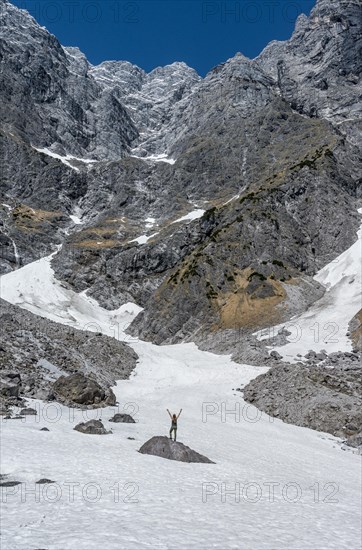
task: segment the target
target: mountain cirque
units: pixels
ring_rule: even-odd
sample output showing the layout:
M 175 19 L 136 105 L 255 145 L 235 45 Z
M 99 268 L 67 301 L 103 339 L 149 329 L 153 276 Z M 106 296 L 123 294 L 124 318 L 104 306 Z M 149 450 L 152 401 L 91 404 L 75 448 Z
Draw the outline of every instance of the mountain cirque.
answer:
M 78 291 L 85 290 L 110 310 L 131 300 L 145 308 L 128 330 L 141 337 L 159 343 L 193 340 L 210 349 L 234 353 L 236 358 L 253 356 L 233 344 L 240 334 L 254 345 L 251 334 L 257 329 L 287 320 L 321 296 L 323 290 L 312 278 L 315 272 L 351 245 L 360 222 L 355 208 L 361 181 L 361 162 L 359 145 L 361 136 L 361 7 L 358 1 L 320 0 L 309 16 L 299 16 L 293 36 L 287 42 L 273 42 L 253 61 L 239 54 L 211 70 L 203 80 L 183 62 L 156 69 L 149 74 L 127 62 L 106 62 L 94 68 L 77 48 L 65 48 L 24 11 L 0 0 L 3 23 L 0 50 L 2 88 L 1 167 L 3 178 L 0 201 L 2 272 L 9 271 L 53 251 L 56 245 L 64 244 L 52 262 L 57 276 Z M 176 221 L 196 209 L 205 213 L 193 220 Z M 255 356 L 255 362 L 266 354 L 262 348 Z
M 285 322 L 307 310 L 326 290 L 312 276 L 355 242 L 360 216 L 362 117 L 362 17 L 360 1 L 319 0 L 309 16 L 299 15 L 293 35 L 287 42 L 271 42 L 254 61 L 239 54 L 216 67 L 203 78 L 183 62 L 156 69 L 148 73 L 126 61 L 110 61 L 93 67 L 78 48 L 64 46 L 32 17 L 5 0 L 0 0 L 1 29 L 0 46 L 1 123 L 0 128 L 0 273 L 6 273 L 55 252 L 51 265 L 62 285 L 95 298 L 102 307 L 112 310 L 129 301 L 144 307 L 128 329 L 131 334 L 158 344 L 194 341 L 202 349 L 231 355 L 236 362 L 272 367 L 240 390 L 245 399 L 270 415 L 288 422 L 349 438 L 350 445 L 360 445 L 360 381 L 361 311 L 352 318 L 348 330 L 355 352 L 318 357 L 312 353 L 294 366 L 282 362 L 279 354 L 269 354 L 265 344 L 254 337 L 255 330 Z M 11 405 L 24 406 L 24 398 L 55 399 L 66 405 L 89 408 L 115 403 L 111 385 L 130 376 L 138 357 L 127 345 L 99 333 L 84 332 L 43 319 L 1 300 L 1 414 L 8 415 Z M 188 462 L 193 451 L 165 438 L 152 438 L 139 451 Z M 103 426 L 81 426 L 92 433 L 105 433 Z M 285 338 L 283 331 L 277 337 L 281 344 Z

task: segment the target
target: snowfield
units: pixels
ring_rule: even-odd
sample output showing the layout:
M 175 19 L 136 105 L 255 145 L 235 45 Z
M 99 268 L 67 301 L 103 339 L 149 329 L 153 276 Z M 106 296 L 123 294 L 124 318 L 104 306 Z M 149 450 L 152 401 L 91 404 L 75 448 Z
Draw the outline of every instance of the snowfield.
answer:
M 205 210 L 203 209 L 197 209 L 179 218 L 172 222 L 174 225 L 174 223 L 178 223 L 184 221 L 192 221 L 196 219 L 201 218 L 205 212 Z
M 254 550 L 271 549 L 358 549 L 361 541 L 361 480 L 360 455 L 342 450 L 338 439 L 326 434 L 286 424 L 268 416 L 243 401 L 239 388 L 267 369 L 233 363 L 230 358 L 200 351 L 194 344 L 159 346 L 132 339 L 123 332 L 141 308 L 129 303 L 112 312 L 103 309 L 84 293 L 76 294 L 54 278 L 49 256 L 0 278 L 1 297 L 40 316 L 84 330 L 98 331 L 129 342 L 140 358 L 132 379 L 119 382 L 114 389 L 120 406 L 93 411 L 69 409 L 58 404 L 29 401 L 39 415 L 21 420 L 1 420 L 1 472 L 23 484 L 2 489 L 2 548 L 12 550 L 71 550 L 166 549 L 170 550 L 243 549 Z M 169 420 L 166 408 L 176 412 L 183 407 L 179 422 L 178 439 L 217 464 L 186 464 L 140 454 L 136 451 L 153 435 L 168 435 Z M 85 435 L 73 430 L 74 425 L 91 418 L 101 418 L 111 435 Z M 133 414 L 137 424 L 115 424 L 108 421 L 116 411 Z M 56 481 L 51 485 L 34 485 L 41 477 Z M 48 426 L 49 432 L 39 430 Z

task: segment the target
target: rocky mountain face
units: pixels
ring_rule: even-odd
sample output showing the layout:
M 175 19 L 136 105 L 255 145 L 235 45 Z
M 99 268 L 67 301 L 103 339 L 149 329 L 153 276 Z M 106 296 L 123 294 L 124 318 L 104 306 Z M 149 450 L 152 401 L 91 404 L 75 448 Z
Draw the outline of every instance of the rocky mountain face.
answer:
M 281 419 L 286 422 L 330 433 L 336 436 L 349 438 L 361 433 L 362 419 L 361 379 L 360 356 L 356 353 L 335 353 L 330 355 L 309 353 L 307 364 L 275 366 L 266 373 L 257 377 L 241 390 L 245 399 L 270 415 Z
M 2 92 L 1 115 L 4 130 L 19 136 L 32 146 L 40 148 L 49 147 L 56 153 L 99 159 L 106 158 L 118 158 L 123 155 L 138 132 L 124 107 L 110 91 L 102 89 L 89 73 L 90 67 L 84 55 L 75 49 L 63 49 L 57 39 L 43 28 L 24 10 L 19 10 L 10 3 L 2 0 L 0 4 L 2 21 L 0 54 L 1 68 L 1 88 Z
M 148 74 L 138 67 L 126 62 L 111 61 L 92 68 L 90 72 L 102 89 L 111 91 L 127 109 L 139 133 L 138 139 L 134 143 L 135 147 L 133 154 L 143 157 L 152 154 L 161 154 L 167 152 L 167 143 L 169 136 L 168 126 L 174 110 L 175 104 L 188 97 L 191 91 L 201 79 L 195 71 L 182 62 L 177 62 L 165 67 L 158 67 Z
M 85 389 L 92 396 L 95 390 L 101 391 L 100 395 L 107 393 L 116 380 L 127 379 L 136 365 L 137 356 L 133 350 L 125 344 L 102 334 L 76 330 L 39 317 L 1 300 L 0 305 L 1 338 L 0 361 L 0 376 L 1 380 L 0 397 L 0 409 L 6 413 L 8 405 L 17 405 L 23 397 L 42 399 L 54 398 L 69 405 L 75 402 L 78 407 L 89 402 L 78 398 L 85 395 Z M 71 381 L 67 387 L 63 382 L 61 396 L 57 384 L 59 378 Z M 69 390 L 65 396 L 64 388 Z M 85 388 L 79 387 L 86 382 Z
M 294 109 L 311 117 L 326 118 L 334 123 L 344 125 L 347 119 L 352 122 L 361 119 L 362 110 L 360 80 L 362 68 L 361 5 L 359 1 L 319 0 L 309 18 L 301 14 L 297 21 L 295 30 L 290 40 L 286 42 L 273 42 L 266 47 L 256 61 L 262 69 L 276 81 L 282 97 L 286 99 Z
M 260 348 L 253 356 L 251 333 L 257 328 L 280 322 L 303 310 L 324 292 L 312 278 L 316 271 L 352 244 L 359 222 L 356 210 L 361 180 L 360 132 L 361 128 L 361 4 L 355 1 L 319 0 L 309 18 L 301 15 L 289 42 L 273 42 L 253 61 L 239 54 L 211 70 L 204 80 L 182 62 L 147 73 L 128 62 L 106 62 L 93 68 L 77 48 L 65 48 L 26 13 L 0 0 L 3 24 L 1 45 L 3 107 L 1 135 L 1 271 L 6 272 L 62 246 L 52 263 L 58 277 L 78 291 L 85 290 L 107 308 L 113 309 L 130 300 L 144 307 L 129 331 L 159 343 L 193 340 L 210 349 L 216 344 L 225 352 L 232 350 L 238 359 L 265 356 Z M 252 348 L 243 349 L 247 339 Z

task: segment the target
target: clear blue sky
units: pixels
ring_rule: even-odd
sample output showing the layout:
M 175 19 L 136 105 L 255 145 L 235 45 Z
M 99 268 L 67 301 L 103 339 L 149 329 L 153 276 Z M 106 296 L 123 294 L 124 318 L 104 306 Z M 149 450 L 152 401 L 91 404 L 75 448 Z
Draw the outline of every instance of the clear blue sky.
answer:
M 284 40 L 290 37 L 297 15 L 302 12 L 308 15 L 316 0 L 134 0 L 10 0 L 16 5 L 27 10 L 66 46 L 78 46 L 93 65 L 106 60 L 127 60 L 149 71 L 158 66 L 178 61 L 184 61 L 203 75 L 214 66 L 232 56 L 238 51 L 251 58 L 259 54 L 265 45 L 273 39 Z

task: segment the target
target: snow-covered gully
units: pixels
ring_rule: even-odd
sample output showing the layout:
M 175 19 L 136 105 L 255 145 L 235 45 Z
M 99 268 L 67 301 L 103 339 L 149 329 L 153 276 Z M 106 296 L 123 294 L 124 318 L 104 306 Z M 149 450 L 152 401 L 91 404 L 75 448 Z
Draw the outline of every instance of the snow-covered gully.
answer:
M 307 351 L 312 349 L 318 352 L 324 349 L 329 353 L 341 350 L 346 351 L 352 351 L 352 343 L 348 335 L 348 324 L 361 308 L 362 304 L 362 224 L 361 224 L 356 241 L 352 246 L 324 267 L 315 275 L 314 279 L 325 287 L 326 291 L 322 298 L 316 302 L 302 315 L 294 318 L 288 323 L 275 326 L 261 331 L 257 334 L 260 340 L 276 336 L 280 329 L 286 329 L 289 333 L 287 345 L 270 348 L 281 354 L 287 361 L 292 362 L 298 361 Z M 362 207 L 358 211 L 362 216 Z
M 101 418 L 108 430 L 115 407 L 85 412 L 47 403 L 32 402 L 38 409 L 38 417 L 27 417 L 26 421 L 2 420 L 1 451 L 2 471 L 23 484 L 2 490 L 2 547 L 14 549 L 138 549 L 146 548 L 161 549 L 325 549 L 358 548 L 360 541 L 360 457 L 352 452 L 343 452 L 337 439 L 329 435 L 293 426 L 271 418 L 244 402 L 239 392 L 233 391 L 266 369 L 233 363 L 230 358 L 200 351 L 193 343 L 162 347 L 132 339 L 123 332 L 140 310 L 135 304 L 126 304 L 116 311 L 106 311 L 84 293 L 76 294 L 54 279 L 50 256 L 3 276 L 0 281 L 1 297 L 40 316 L 84 330 L 98 331 L 129 342 L 141 358 L 131 380 L 119 382 L 115 388 L 120 410 L 133 414 L 137 424 L 112 424 L 113 434 L 102 436 L 84 435 L 72 430 L 76 423 L 85 419 Z M 187 464 L 139 454 L 138 448 L 153 435 L 166 435 L 168 430 L 167 407 L 174 410 L 184 408 L 179 423 L 179 440 L 208 457 L 217 464 Z M 42 477 L 57 482 L 50 485 L 34 485 Z M 49 427 L 49 432 L 40 431 L 43 426 Z

